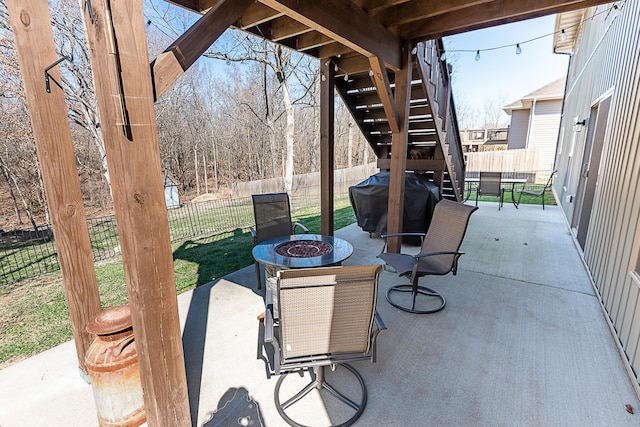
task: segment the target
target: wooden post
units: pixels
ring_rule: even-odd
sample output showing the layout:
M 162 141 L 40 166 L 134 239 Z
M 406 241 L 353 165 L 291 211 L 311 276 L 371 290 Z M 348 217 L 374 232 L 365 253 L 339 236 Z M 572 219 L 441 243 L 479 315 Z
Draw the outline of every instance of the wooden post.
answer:
M 55 238 L 55 244 L 62 275 L 80 370 L 86 374 L 85 354 L 93 339 L 84 328 L 101 310 L 98 288 L 82 196 L 75 160 L 66 106 L 62 89 L 52 81 L 62 82 L 57 67 L 51 68 L 50 94 L 46 91 L 44 70 L 58 60 L 55 49 L 47 0 L 8 0 L 7 5 L 13 32 L 32 125 L 38 159 L 40 165 Z
M 321 185 L 321 234 L 333 236 L 334 232 L 334 160 L 335 152 L 334 129 L 334 96 L 335 72 L 331 63 L 325 59 L 321 59 L 320 106 L 320 135 L 321 139 L 320 143 Z
M 127 0 L 92 0 L 93 23 L 86 8 L 84 17 L 91 54 L 96 89 L 109 168 L 112 179 L 112 190 L 132 319 L 138 354 L 147 420 L 150 426 L 182 426 L 191 425 L 184 358 L 179 320 L 173 263 L 154 108 L 154 100 L 149 63 L 142 2 Z
M 402 55 L 402 68 L 396 72 L 394 97 L 399 120 L 399 132 L 394 132 L 392 136 L 392 149 L 391 156 L 387 233 L 402 233 L 404 203 L 405 181 L 405 174 L 407 158 L 408 142 L 409 112 L 412 72 L 412 61 L 411 46 L 408 42 L 404 44 Z M 388 251 L 398 253 L 401 248 L 401 239 L 397 237 L 388 239 Z

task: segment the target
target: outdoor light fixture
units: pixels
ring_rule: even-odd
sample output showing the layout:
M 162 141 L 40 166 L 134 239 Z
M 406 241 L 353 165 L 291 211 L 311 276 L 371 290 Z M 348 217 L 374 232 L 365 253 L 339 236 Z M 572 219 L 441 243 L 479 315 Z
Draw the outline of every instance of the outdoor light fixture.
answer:
M 475 57 L 475 60 L 478 61 L 480 60 L 480 50 L 477 50 Z
M 576 122 L 573 127 L 573 131 L 575 132 L 579 132 L 581 131 L 583 126 L 586 126 L 587 121 L 586 119 L 580 120 L 577 117 Z
M 520 55 L 522 51 L 522 50 L 519 43 L 517 44 L 516 45 L 516 49 L 515 51 L 516 55 Z

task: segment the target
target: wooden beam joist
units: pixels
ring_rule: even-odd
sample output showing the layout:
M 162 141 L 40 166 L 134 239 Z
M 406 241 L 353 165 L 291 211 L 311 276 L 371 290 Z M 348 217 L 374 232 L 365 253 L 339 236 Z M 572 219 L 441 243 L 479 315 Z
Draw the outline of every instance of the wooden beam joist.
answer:
M 301 35 L 296 39 L 296 50 L 303 52 L 333 43 L 333 39 L 328 37 L 323 34 L 316 31 L 312 31 Z
M 411 39 L 418 40 L 433 39 L 459 33 L 543 16 L 573 10 L 590 7 L 610 2 L 603 0 L 576 0 L 570 1 L 552 0 L 524 1 L 494 0 L 488 3 L 461 9 L 394 27 L 398 35 L 404 39 Z
M 302 34 L 312 31 L 309 27 L 287 16 L 282 16 L 271 21 L 268 25 L 270 29 L 270 39 L 275 42 Z
M 245 29 L 262 24 L 278 17 L 283 16 L 283 14 L 258 2 L 256 2 L 249 6 L 239 19 L 234 25 L 236 28 Z
M 228 27 L 238 20 L 244 11 L 252 4 L 255 0 L 224 0 L 219 2 L 213 7 L 189 29 L 151 63 L 151 67 L 154 85 L 155 99 L 159 98 L 213 43 Z
M 282 12 L 313 29 L 324 34 L 367 57 L 376 56 L 381 58 L 385 64 L 394 69 L 398 69 L 401 64 L 401 40 L 381 24 L 352 3 L 339 0 L 326 0 L 322 2 L 312 1 L 286 0 L 259 0 L 264 4 L 274 9 Z
M 378 17 L 381 23 L 386 26 L 404 24 L 425 19 L 444 14 L 494 1 L 495 0 L 478 0 L 474 1 L 466 0 L 449 0 L 445 1 L 415 2 L 405 2 L 396 6 L 385 9 Z

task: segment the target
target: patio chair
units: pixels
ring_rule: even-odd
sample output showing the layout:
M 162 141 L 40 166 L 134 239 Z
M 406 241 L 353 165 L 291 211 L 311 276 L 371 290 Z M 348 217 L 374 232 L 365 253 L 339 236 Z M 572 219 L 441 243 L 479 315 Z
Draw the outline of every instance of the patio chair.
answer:
M 297 222 L 292 222 L 289 199 L 288 193 L 271 193 L 269 194 L 258 194 L 252 195 L 255 225 L 255 228 L 250 228 L 253 239 L 254 245 L 273 238 L 295 234 L 299 227 L 304 233 L 308 233 L 308 229 L 303 225 Z M 257 285 L 259 290 L 261 287 L 261 276 L 259 263 L 255 262 Z
M 407 312 L 421 314 L 433 313 L 442 310 L 445 305 L 445 298 L 438 292 L 430 288 L 417 285 L 420 277 L 430 275 L 445 275 L 451 273 L 456 276 L 459 257 L 464 254 L 459 250 L 466 231 L 471 214 L 479 208 L 445 199 L 439 202 L 435 208 L 431 223 L 426 234 L 422 233 L 411 233 L 422 237 L 422 244 L 419 253 L 414 255 L 409 254 L 384 252 L 387 247 L 386 238 L 396 236 L 401 236 L 408 233 L 387 234 L 382 236 L 386 240 L 382 251 L 378 256 L 401 276 L 406 276 L 411 283 L 392 286 L 386 293 L 387 300 L 392 306 Z M 403 298 L 402 294 L 409 294 Z
M 540 197 L 542 198 L 542 203 L 543 211 L 545 208 L 545 193 L 551 189 L 554 177 L 558 170 L 554 170 L 551 174 L 548 180 L 544 186 L 541 190 L 525 189 L 527 188 L 518 189 L 517 191 L 519 194 L 517 205 L 518 204 L 519 206 L 522 195 L 523 194 Z
M 317 420 L 317 414 L 310 413 L 305 401 L 315 402 L 313 395 L 303 400 L 315 388 L 321 396 L 327 393 L 338 399 L 334 404 L 345 407 L 330 406 L 326 410 L 336 409 L 335 414 L 328 414 L 333 422 L 341 426 L 351 425 L 363 414 L 367 401 L 367 392 L 363 377 L 348 362 L 365 360 L 376 361 L 376 342 L 378 333 L 387 328 L 376 312 L 377 286 L 382 265 L 362 265 L 283 270 L 278 272 L 279 319 L 274 322 L 272 310 L 273 298 L 271 291 L 267 289 L 264 337 L 262 345 L 266 354 L 272 353 L 271 373 L 280 375 L 275 387 L 274 398 L 277 410 L 286 422 L 295 426 L 301 425 L 300 415 L 308 415 L 310 420 Z M 302 377 L 309 378 L 309 383 L 302 388 L 302 379 L 293 374 L 283 387 L 289 373 L 297 372 Z M 342 384 L 341 392 L 330 384 L 330 380 L 335 384 Z M 292 420 L 295 413 L 299 421 Z M 328 366 L 332 367 L 330 371 L 324 370 Z
M 498 196 L 500 200 L 499 206 L 499 210 L 503 206 L 504 194 L 504 189 L 502 188 L 501 177 L 501 172 L 480 172 L 480 176 L 478 185 L 476 188 L 476 207 L 478 203 L 478 199 L 479 195 L 487 195 Z

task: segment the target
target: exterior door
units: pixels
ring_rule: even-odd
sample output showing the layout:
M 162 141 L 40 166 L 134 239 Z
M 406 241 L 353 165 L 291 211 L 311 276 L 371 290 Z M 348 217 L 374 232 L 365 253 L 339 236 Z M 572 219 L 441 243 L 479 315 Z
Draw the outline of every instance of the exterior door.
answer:
M 597 185 L 598 173 L 611 100 L 611 94 L 592 107 L 588 125 L 588 130 L 581 168 L 581 173 L 576 194 L 576 205 L 573 213 L 572 224 L 576 238 L 584 251 L 595 192 Z

